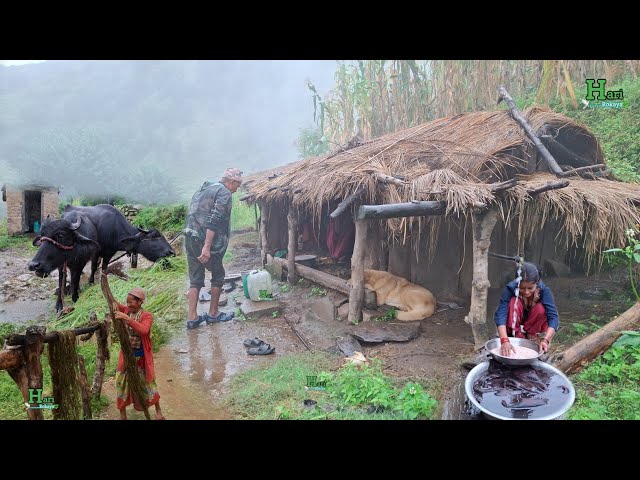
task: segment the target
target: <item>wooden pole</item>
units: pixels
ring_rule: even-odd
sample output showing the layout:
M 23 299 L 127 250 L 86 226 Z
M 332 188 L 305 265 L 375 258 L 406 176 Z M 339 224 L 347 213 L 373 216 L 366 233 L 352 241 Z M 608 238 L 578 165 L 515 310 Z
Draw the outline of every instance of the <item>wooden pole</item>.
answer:
M 96 343 L 97 347 L 96 360 L 96 365 L 93 382 L 91 389 L 91 394 L 94 399 L 99 400 L 103 383 L 106 363 L 109 359 L 110 355 L 108 344 L 110 320 L 110 318 L 107 314 L 104 321 L 96 332 Z
M 355 238 L 354 249 L 351 262 L 351 290 L 349 296 L 349 309 L 348 320 L 354 324 L 359 323 L 362 319 L 362 311 L 364 300 L 364 262 L 366 249 L 367 223 L 361 219 L 355 222 Z
M 514 101 L 506 90 L 504 86 L 500 85 L 498 89 L 500 95 L 498 101 L 498 103 L 504 99 L 508 105 L 513 119 L 520 124 L 527 135 L 544 158 L 551 170 L 556 176 L 562 176 L 563 172 L 551 154 L 543 144 L 538 136 L 534 133 L 532 128 L 527 121 L 518 110 Z
M 380 172 L 375 172 L 374 175 L 377 180 L 383 183 L 395 185 L 399 187 L 403 187 L 409 184 L 411 182 L 404 181 L 400 179 L 384 174 Z
M 517 179 L 513 178 L 509 179 L 509 180 L 502 182 L 490 184 L 490 186 L 489 187 L 491 191 L 495 193 L 507 190 L 514 187 L 518 184 Z
M 335 219 L 347 210 L 360 196 L 366 192 L 366 188 L 362 187 L 357 189 L 354 193 L 345 198 L 330 215 L 330 218 Z
M 297 213 L 293 205 L 290 204 L 287 217 L 288 223 L 288 246 L 287 263 L 288 273 L 287 280 L 289 284 L 294 284 L 296 280 L 295 264 L 295 260 L 297 245 Z
M 578 168 L 574 168 L 563 172 L 562 176 L 565 177 L 573 175 L 582 175 L 582 173 L 588 173 L 601 170 L 604 170 L 608 167 L 604 164 L 595 164 L 597 165 L 592 165 Z
M 91 404 L 91 399 L 90 390 L 88 384 L 87 373 L 85 365 L 85 360 L 82 355 L 78 355 L 78 368 L 79 366 L 78 375 L 79 385 L 82 399 L 83 409 L 83 419 L 92 419 Z
M 543 135 L 539 138 L 549 147 L 550 150 L 556 150 L 556 152 L 560 152 L 559 158 L 562 157 L 561 163 L 566 163 L 574 167 L 583 167 L 591 165 L 591 162 L 578 155 L 570 150 L 562 144 L 556 141 L 552 136 L 548 135 Z
M 360 206 L 357 216 L 357 220 L 371 219 L 392 218 L 432 215 L 444 215 L 447 205 L 447 201 L 415 201 L 408 203 L 389 204 L 383 205 L 366 205 Z
M 550 190 L 563 188 L 569 185 L 569 180 L 564 180 L 562 181 L 557 181 L 549 182 L 539 187 L 532 189 L 528 189 L 527 192 L 529 195 L 533 196 Z
M 565 351 L 553 356 L 550 361 L 555 367 L 567 374 L 574 374 L 580 371 L 590 362 L 610 348 L 613 344 L 620 336 L 623 331 L 632 330 L 637 330 L 640 326 L 640 303 L 637 303 L 613 320 L 595 332 L 589 335 Z
M 481 348 L 488 339 L 487 318 L 487 296 L 490 285 L 488 278 L 488 251 L 491 244 L 490 240 L 492 232 L 499 216 L 497 210 L 491 209 L 485 212 L 472 214 L 473 228 L 473 271 L 472 290 L 470 310 L 464 321 L 471 325 L 476 349 Z
M 19 334 L 13 334 L 6 338 L 6 344 L 9 346 L 13 346 L 24 345 L 26 342 L 26 336 Z M 78 328 L 73 330 L 76 336 L 85 334 L 97 331 L 100 327 L 100 325 L 93 325 L 91 326 Z M 57 332 L 51 332 L 46 334 L 43 338 L 43 343 L 50 343 L 58 341 L 59 337 Z
M 261 257 L 263 269 L 267 262 L 266 256 L 269 250 L 267 240 L 267 219 L 268 221 L 267 209 L 265 203 L 260 203 L 260 227 L 261 249 Z
M 296 263 L 295 266 L 297 276 L 298 275 L 314 282 L 342 293 L 349 295 L 351 290 L 347 281 L 333 275 Z M 272 263 L 285 265 L 285 260 L 280 258 L 274 257 Z M 289 268 L 287 262 L 287 268 Z

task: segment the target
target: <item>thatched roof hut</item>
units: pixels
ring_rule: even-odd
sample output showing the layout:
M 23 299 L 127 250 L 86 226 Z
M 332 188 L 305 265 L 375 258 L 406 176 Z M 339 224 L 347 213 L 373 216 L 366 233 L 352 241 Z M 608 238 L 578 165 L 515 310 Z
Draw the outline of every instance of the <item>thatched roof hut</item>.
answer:
M 586 127 L 565 116 L 543 108 L 531 108 L 521 113 L 544 148 L 538 148 L 508 110 L 467 113 L 430 122 L 364 142 L 357 142 L 320 157 L 310 158 L 249 176 L 245 182 L 246 200 L 284 216 L 291 204 L 299 212 L 306 212 L 320 226 L 341 201 L 347 199 L 356 220 L 371 219 L 383 231 L 378 240 L 389 240 L 389 264 L 372 262 L 369 267 L 391 270 L 392 244 L 408 244 L 412 247 L 404 252 L 405 257 L 410 251 L 421 266 L 416 272 L 395 268 L 403 276 L 432 290 L 427 277 L 417 272 L 426 268 L 423 256 L 432 260 L 435 254 L 442 260 L 441 245 L 456 246 L 449 234 L 440 232 L 442 226 L 456 226 L 462 238 L 460 246 L 464 249 L 467 242 L 464 237 L 474 218 L 478 226 L 488 211 L 495 212 L 500 226 L 492 236 L 492 249 L 524 253 L 527 245 L 536 244 L 544 231 L 556 251 L 561 238 L 564 250 L 557 254 L 561 257 L 570 251 L 590 266 L 602 258 L 602 250 L 625 243 L 624 229 L 640 222 L 640 185 L 618 182 L 608 170 L 598 141 Z M 465 252 L 440 269 L 457 272 L 447 282 L 470 287 L 471 282 L 461 281 L 461 277 L 471 278 L 472 272 L 463 270 Z M 562 174 L 541 153 L 545 148 L 566 173 Z M 533 246 L 531 259 L 538 260 L 544 250 Z M 367 250 L 370 257 L 372 241 L 370 229 Z M 410 212 L 424 209 L 423 213 L 407 216 Z

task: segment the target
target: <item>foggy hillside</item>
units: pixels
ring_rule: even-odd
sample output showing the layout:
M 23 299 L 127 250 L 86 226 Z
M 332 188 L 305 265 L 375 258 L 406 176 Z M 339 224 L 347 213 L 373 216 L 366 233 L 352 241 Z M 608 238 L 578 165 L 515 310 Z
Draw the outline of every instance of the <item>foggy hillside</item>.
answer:
M 248 173 L 297 160 L 297 151 L 294 143 L 301 128 L 313 126 L 313 103 L 305 79 L 311 79 L 322 95 L 332 87 L 336 61 L 48 61 L 43 63 L 0 68 L 0 181 L 48 183 L 60 186 L 62 195 L 93 194 L 123 195 L 138 201 L 170 202 L 187 199 L 205 178 L 217 179 L 225 168 L 235 166 Z

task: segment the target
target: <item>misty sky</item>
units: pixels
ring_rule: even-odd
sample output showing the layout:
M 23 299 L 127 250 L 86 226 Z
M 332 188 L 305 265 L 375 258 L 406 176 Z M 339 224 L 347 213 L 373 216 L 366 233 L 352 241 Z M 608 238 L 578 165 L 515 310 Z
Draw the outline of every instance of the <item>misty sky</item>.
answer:
M 76 131 L 91 130 L 91 138 L 87 142 L 100 143 L 100 151 L 109 150 L 108 160 L 114 171 L 127 172 L 134 166 L 150 174 L 167 173 L 183 198 L 192 194 L 205 178 L 217 178 L 226 167 L 236 166 L 249 173 L 298 160 L 295 142 L 301 128 L 313 126 L 313 101 L 306 81 L 311 80 L 323 97 L 333 88 L 337 62 L 325 60 L 220 61 L 36 61 L 0 60 L 0 183 L 32 180 L 22 175 L 20 159 L 45 155 L 42 144 L 53 144 L 51 134 L 74 136 Z M 46 167 L 38 170 L 46 177 L 46 170 L 58 174 L 61 168 L 71 168 L 61 192 L 72 191 L 84 181 L 82 168 L 71 166 L 76 159 L 59 161 L 52 154 Z M 111 189 L 117 188 L 118 182 L 105 178 Z M 62 158 L 57 143 L 52 149 Z

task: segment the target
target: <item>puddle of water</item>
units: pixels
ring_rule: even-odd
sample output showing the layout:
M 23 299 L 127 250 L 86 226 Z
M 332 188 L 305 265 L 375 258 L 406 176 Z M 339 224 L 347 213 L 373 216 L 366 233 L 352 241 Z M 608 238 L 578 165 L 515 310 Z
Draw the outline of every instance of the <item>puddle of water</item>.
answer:
M 16 324 L 26 323 L 33 320 L 37 323 L 41 323 L 46 321 L 48 312 L 53 308 L 52 300 L 49 299 L 45 300 L 13 300 L 0 303 L 0 323 L 6 322 Z

